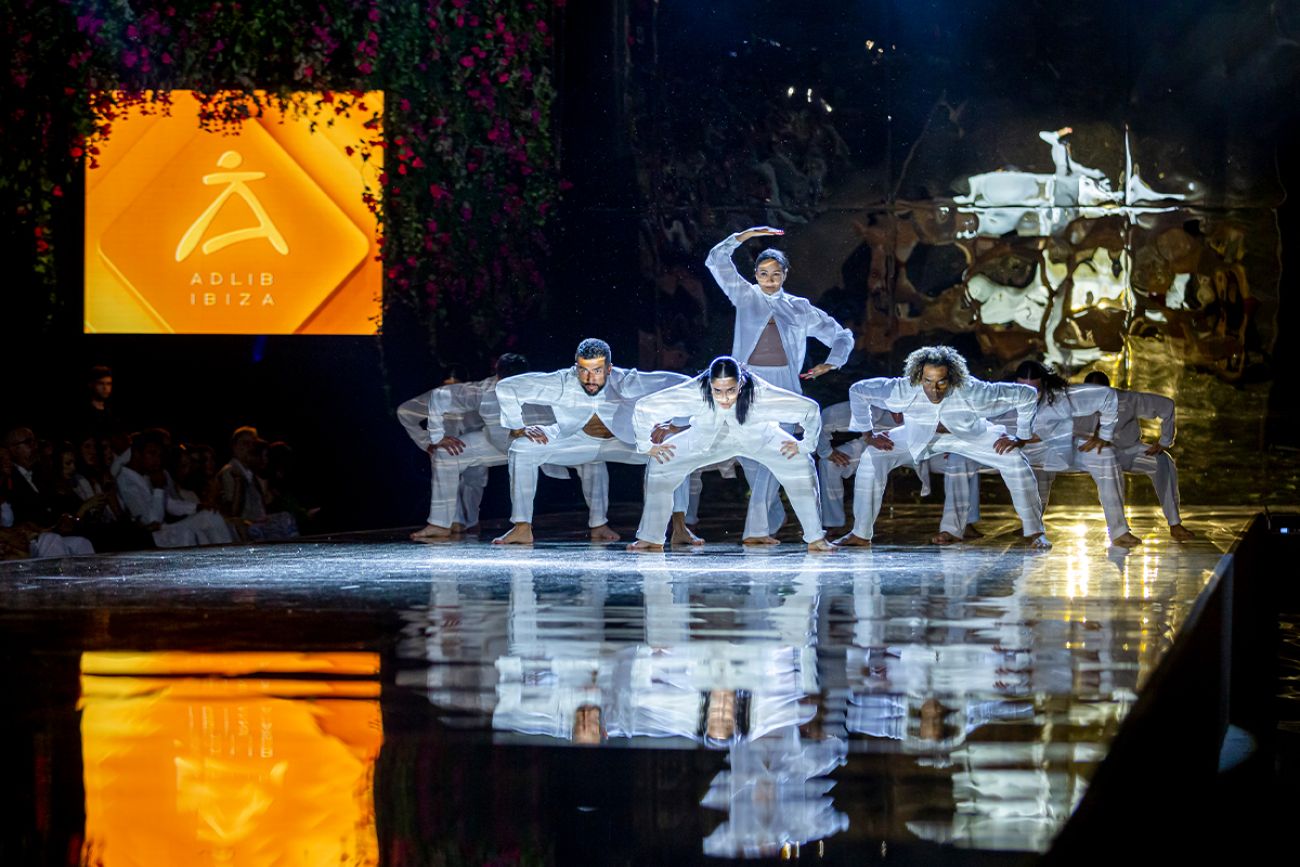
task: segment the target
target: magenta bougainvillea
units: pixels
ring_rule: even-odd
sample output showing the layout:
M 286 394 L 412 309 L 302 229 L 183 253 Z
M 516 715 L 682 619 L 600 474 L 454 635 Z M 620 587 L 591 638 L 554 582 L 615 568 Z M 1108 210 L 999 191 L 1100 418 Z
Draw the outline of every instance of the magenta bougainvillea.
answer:
M 296 0 L 275 3 L 165 0 L 0 0 L 9 74 L 0 122 L 0 197 L 30 240 L 30 251 L 53 304 L 60 294 L 56 257 L 81 255 L 56 234 L 61 209 L 78 207 L 67 194 L 86 163 L 94 165 L 100 142 L 113 135 L 113 122 L 127 108 L 166 111 L 169 90 L 196 90 L 204 102 L 200 123 L 212 130 L 237 125 L 272 102 L 326 124 L 337 114 L 372 111 L 359 96 L 368 89 L 385 91 L 383 134 L 356 142 L 362 153 L 385 148 L 382 190 L 365 194 L 382 224 L 386 309 L 407 304 L 428 325 L 431 340 L 467 331 L 486 346 L 498 345 L 534 311 L 542 284 L 543 226 L 559 195 L 552 128 L 553 15 L 564 0 Z

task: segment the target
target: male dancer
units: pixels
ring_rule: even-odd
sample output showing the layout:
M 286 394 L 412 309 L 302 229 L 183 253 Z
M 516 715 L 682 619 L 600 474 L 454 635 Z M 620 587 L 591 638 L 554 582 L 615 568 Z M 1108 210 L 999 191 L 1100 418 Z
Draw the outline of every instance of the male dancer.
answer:
M 855 519 L 853 531 L 836 542 L 843 546 L 870 546 L 889 471 L 900 465 L 916 466 L 929 457 L 951 452 L 998 469 L 1008 487 L 1024 533 L 1034 547 L 1050 547 L 1042 521 L 1042 509 L 1032 468 L 1020 450 L 1030 440 L 1038 393 L 1026 385 L 981 382 L 970 375 L 963 357 L 953 347 L 932 346 L 919 348 L 906 357 L 903 377 L 870 379 L 857 382 L 850 389 L 854 429 L 865 431 L 868 447 L 862 455 L 855 482 Z M 903 425 L 890 433 L 876 433 L 871 427 L 871 407 L 879 407 L 904 416 Z M 987 419 L 1013 409 L 1017 411 L 1016 436 L 1009 435 Z M 949 530 L 959 537 L 963 528 Z
M 749 370 L 763 380 L 788 391 L 802 394 L 800 379 L 812 379 L 846 364 L 855 342 L 852 333 L 806 299 L 787 293 L 783 288 L 791 266 L 784 252 L 773 249 L 762 250 L 756 259 L 755 283 L 751 283 L 736 268 L 732 258 L 736 249 L 750 238 L 783 235 L 785 231 L 765 226 L 752 228 L 723 239 L 708 255 L 706 265 L 737 311 L 731 356 L 745 363 Z M 776 544 L 774 536 L 784 518 L 777 483 L 769 471 L 747 458 L 741 460 L 752 490 L 743 539 L 745 544 Z M 815 338 L 830 348 L 826 361 L 803 372 L 807 338 Z
M 432 469 L 430 508 L 427 526 L 411 534 L 412 540 L 425 542 L 451 538 L 476 524 L 489 467 L 506 465 L 510 441 L 508 433 L 501 425 L 495 387 L 499 379 L 527 372 L 528 362 L 521 354 L 505 353 L 497 359 L 494 376 L 475 382 L 449 382 L 400 405 L 397 416 L 414 442 L 431 455 Z M 603 462 L 579 465 L 577 469 L 592 517 L 602 519 L 593 525 L 593 538 L 604 536 L 603 519 L 608 503 L 608 475 Z M 542 471 L 567 479 L 567 469 L 544 466 Z M 540 408 L 529 406 L 524 411 L 525 416 L 536 416 Z
M 1116 458 L 1124 471 L 1144 474 L 1150 478 L 1169 526 L 1171 537 L 1177 541 L 1188 541 L 1196 536 L 1181 523 L 1177 470 L 1175 463 L 1167 451 L 1173 446 L 1176 434 L 1176 407 L 1173 400 L 1159 394 L 1115 389 L 1118 401 L 1117 421 L 1111 441 Z M 1159 439 L 1151 445 L 1143 441 L 1139 419 L 1159 419 L 1161 423 Z M 1075 437 L 1087 437 L 1096 433 L 1097 421 L 1095 417 L 1076 419 Z M 1110 379 L 1103 371 L 1094 371 L 1085 376 L 1085 383 L 1110 386 Z
M 666 372 L 644 372 L 614 367 L 608 342 L 588 337 L 577 346 L 574 366 L 547 373 L 526 373 L 502 379 L 495 385 L 503 424 L 512 440 L 509 450 L 513 529 L 494 540 L 494 544 L 532 544 L 532 521 L 538 469 L 540 465 L 577 466 L 595 461 L 645 464 L 648 458 L 636 450 L 632 426 L 632 408 L 638 399 L 688 379 L 684 375 Z M 525 402 L 552 407 L 557 423 L 550 425 L 525 425 L 522 410 Z M 603 508 L 598 515 L 594 503 L 590 523 L 593 541 L 617 541 L 620 537 L 608 527 Z M 674 494 L 674 512 L 684 514 L 687 507 L 687 487 L 684 483 Z M 682 522 L 674 522 L 674 542 L 688 542 L 695 539 Z

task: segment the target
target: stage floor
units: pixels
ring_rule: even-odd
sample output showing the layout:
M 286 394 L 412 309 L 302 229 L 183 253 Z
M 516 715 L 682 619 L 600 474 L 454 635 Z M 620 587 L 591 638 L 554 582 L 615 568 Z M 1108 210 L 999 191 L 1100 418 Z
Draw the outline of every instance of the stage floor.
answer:
M 1132 552 L 1108 547 L 1100 511 L 1053 508 L 1047 524 L 1056 547 L 1042 554 L 1020 547 L 1010 512 L 990 510 L 980 542 L 941 549 L 923 543 L 937 519 L 934 509 L 897 510 L 876 548 L 809 556 L 798 543 L 763 550 L 716 543 L 701 550 L 642 556 L 568 540 L 507 549 L 480 542 L 425 545 L 361 535 L 344 540 L 10 563 L 0 566 L 0 615 L 13 698 L 6 739 L 33 763 L 14 776 L 32 806 L 7 822 L 3 851 L 25 857 L 79 850 L 90 863 L 580 863 L 658 863 L 785 854 L 829 861 L 1019 862 L 1046 851 L 1080 799 L 1126 716 L 1254 512 L 1230 508 L 1188 509 L 1195 542 L 1173 543 L 1153 507 L 1129 510 L 1146 544 Z

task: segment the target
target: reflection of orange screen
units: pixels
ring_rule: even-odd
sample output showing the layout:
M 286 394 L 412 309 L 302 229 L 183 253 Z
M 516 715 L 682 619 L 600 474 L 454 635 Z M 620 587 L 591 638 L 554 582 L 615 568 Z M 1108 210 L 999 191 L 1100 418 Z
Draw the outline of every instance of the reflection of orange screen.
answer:
M 367 93 L 362 99 L 368 111 L 352 110 L 350 118 L 328 111 L 312 132 L 312 119 L 269 109 L 263 117 L 246 120 L 233 136 L 199 129 L 199 103 L 189 91 L 175 91 L 170 115 L 129 112 L 113 121 L 113 133 L 101 147 L 98 168 L 87 169 L 85 331 L 107 333 L 374 334 L 380 321 L 381 285 L 377 220 L 362 200 L 366 185 L 378 195 L 383 150 L 373 147 L 369 161 L 363 161 L 355 145 L 382 134 L 362 125 L 382 109 L 382 93 Z
M 81 724 L 86 804 L 84 863 L 115 867 L 228 864 L 370 866 L 379 864 L 373 793 L 374 765 L 382 745 L 378 656 L 367 653 L 87 653 L 82 656 Z

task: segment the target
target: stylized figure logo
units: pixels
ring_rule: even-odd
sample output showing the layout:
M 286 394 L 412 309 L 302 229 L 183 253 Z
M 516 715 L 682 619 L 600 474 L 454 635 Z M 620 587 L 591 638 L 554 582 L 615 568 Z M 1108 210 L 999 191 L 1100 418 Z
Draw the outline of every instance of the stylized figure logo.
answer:
M 231 195 L 237 194 L 244 200 L 259 221 L 258 226 L 230 231 L 211 238 L 203 243 L 202 250 L 205 255 L 213 253 L 233 244 L 258 238 L 266 238 L 275 250 L 286 256 L 289 251 L 288 244 L 270 219 L 261 203 L 247 186 L 247 182 L 265 178 L 266 172 L 248 171 L 232 171 L 242 164 L 243 158 L 236 150 L 223 152 L 217 161 L 218 167 L 228 170 L 202 176 L 203 183 L 210 186 L 220 184 L 228 185 L 188 229 L 179 242 L 175 255 L 177 263 L 185 260 L 193 251 L 223 205 Z

